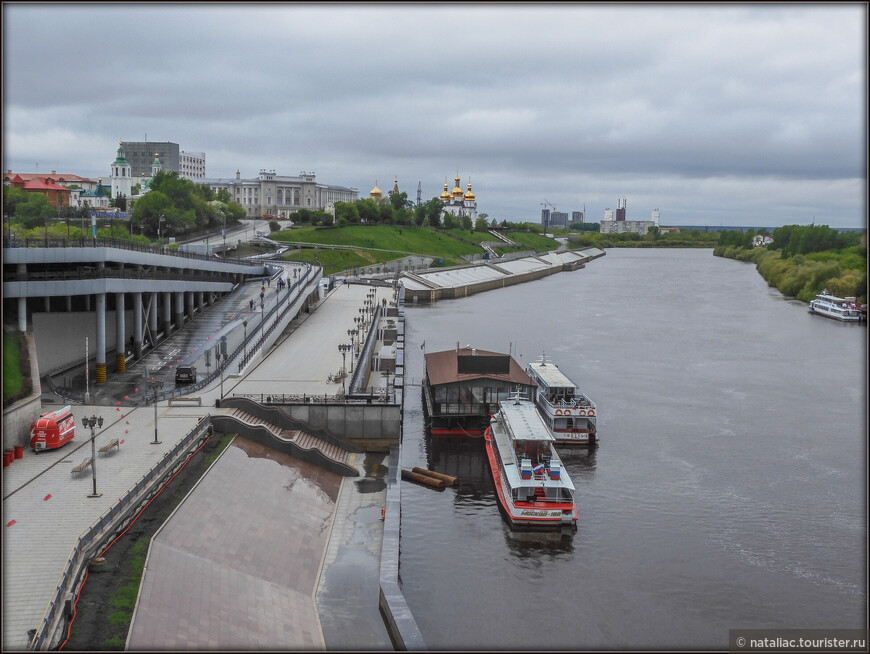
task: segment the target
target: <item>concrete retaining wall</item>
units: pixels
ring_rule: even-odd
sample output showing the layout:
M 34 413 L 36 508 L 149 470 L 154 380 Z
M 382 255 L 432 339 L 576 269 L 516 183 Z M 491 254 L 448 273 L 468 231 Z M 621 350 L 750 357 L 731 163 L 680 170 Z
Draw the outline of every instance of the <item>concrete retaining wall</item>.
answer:
M 24 333 L 28 348 L 30 361 L 33 392 L 29 397 L 21 399 L 3 410 L 2 427 L 2 441 L 3 449 L 10 449 L 17 445 L 24 447 L 29 447 L 30 441 L 30 426 L 42 413 L 41 393 L 42 393 L 35 341 L 32 333 L 26 332 Z

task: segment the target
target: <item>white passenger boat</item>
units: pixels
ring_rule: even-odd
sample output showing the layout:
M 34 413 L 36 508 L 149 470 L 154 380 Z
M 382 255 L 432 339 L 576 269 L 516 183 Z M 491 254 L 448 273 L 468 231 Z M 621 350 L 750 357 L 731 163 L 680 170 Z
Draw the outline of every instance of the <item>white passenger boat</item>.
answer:
M 595 404 L 575 386 L 573 382 L 559 370 L 560 369 L 543 355 L 535 362 L 528 364 L 526 372 L 536 385 L 535 401 L 557 444 L 564 445 L 586 445 L 593 446 L 597 444 L 597 430 L 596 426 L 597 412 Z
M 817 295 L 809 304 L 809 310 L 810 312 L 834 319 L 847 322 L 859 322 L 863 320 L 864 316 L 857 303 L 855 297 L 842 298 L 831 295 L 825 289 L 821 294 Z
M 512 527 L 546 529 L 576 528 L 577 512 L 574 494 L 575 490 L 553 445 L 555 441 L 533 402 L 519 398 L 518 394 L 513 398 L 499 402 L 499 407 L 484 435 L 488 459 L 499 503 Z

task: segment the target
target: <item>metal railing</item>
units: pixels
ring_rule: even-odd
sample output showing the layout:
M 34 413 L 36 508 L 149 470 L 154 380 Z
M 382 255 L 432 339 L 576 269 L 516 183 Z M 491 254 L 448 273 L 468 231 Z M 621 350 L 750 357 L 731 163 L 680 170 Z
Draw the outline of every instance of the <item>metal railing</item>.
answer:
M 63 616 L 64 606 L 67 595 L 74 594 L 82 574 L 88 561 L 99 549 L 101 543 L 114 533 L 118 522 L 132 509 L 142 503 L 145 494 L 170 471 L 179 455 L 193 443 L 206 435 L 210 427 L 210 416 L 204 416 L 190 432 L 186 435 L 121 496 L 109 509 L 80 535 L 72 549 L 49 604 L 29 646 L 30 650 L 44 650 L 49 648 L 59 622 Z
M 156 254 L 162 254 L 175 257 L 208 261 L 215 261 L 214 257 L 189 251 L 183 251 L 167 246 L 157 246 L 149 244 L 142 244 L 120 239 L 100 237 L 96 238 L 37 238 L 13 239 L 4 236 L 3 248 L 67 248 L 71 247 L 92 248 L 112 248 Z M 224 262 L 252 266 L 256 266 L 259 264 L 240 258 L 227 259 L 223 258 Z
M 28 270 L 20 274 L 17 270 L 10 269 L 4 272 L 4 282 L 45 281 L 72 281 L 84 279 L 103 279 L 107 278 L 161 280 L 180 280 L 198 282 L 235 283 L 236 273 L 231 273 L 185 269 L 163 270 L 152 270 L 146 271 L 129 268 L 120 269 L 112 267 L 98 268 L 94 266 L 78 266 L 72 269 L 41 271 L 34 271 Z M 258 276 L 262 276 L 260 272 L 251 271 Z

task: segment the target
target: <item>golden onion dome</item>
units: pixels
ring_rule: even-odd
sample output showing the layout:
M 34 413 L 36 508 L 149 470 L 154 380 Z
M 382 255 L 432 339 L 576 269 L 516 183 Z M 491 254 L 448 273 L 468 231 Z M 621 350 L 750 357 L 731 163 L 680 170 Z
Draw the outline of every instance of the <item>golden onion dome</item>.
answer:
M 466 193 L 464 195 L 464 200 L 470 201 L 474 201 L 475 200 L 475 196 L 473 193 L 471 189 L 471 184 L 469 181 L 468 185 L 468 189 Z
M 448 185 L 445 181 L 443 193 L 442 191 L 440 198 L 445 201 L 450 200 L 451 196 L 448 190 Z
M 378 188 L 377 181 L 374 187 L 370 192 L 370 196 L 373 197 L 382 197 L 382 191 Z
M 453 188 L 452 193 L 452 195 L 456 197 L 460 197 L 464 194 L 462 190 L 457 183 L 457 185 Z

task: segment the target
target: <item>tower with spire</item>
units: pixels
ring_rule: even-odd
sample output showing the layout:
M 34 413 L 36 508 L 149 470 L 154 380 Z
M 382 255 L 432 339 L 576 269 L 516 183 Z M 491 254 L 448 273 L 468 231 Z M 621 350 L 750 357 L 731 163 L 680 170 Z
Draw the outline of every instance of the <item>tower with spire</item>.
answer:
M 132 172 L 130 163 L 127 161 L 125 151 L 122 143 L 119 143 L 116 159 L 110 167 L 111 194 L 112 198 L 117 198 L 121 196 L 129 198 L 131 196 L 132 182 Z

